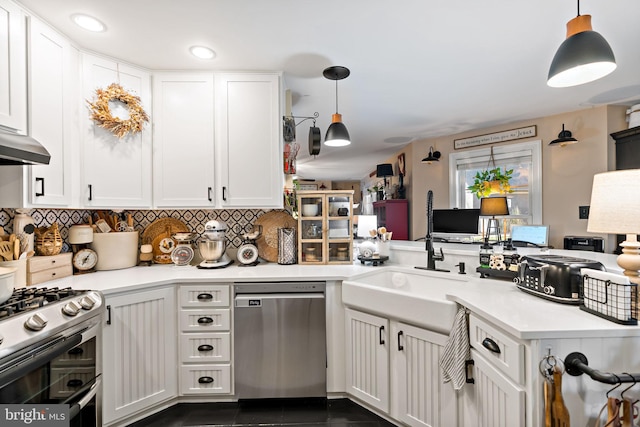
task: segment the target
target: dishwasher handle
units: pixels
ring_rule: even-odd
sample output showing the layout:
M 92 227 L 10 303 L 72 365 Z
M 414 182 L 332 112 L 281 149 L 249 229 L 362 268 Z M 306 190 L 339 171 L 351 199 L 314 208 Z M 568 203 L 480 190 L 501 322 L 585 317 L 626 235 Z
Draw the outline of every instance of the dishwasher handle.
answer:
M 324 299 L 325 297 L 323 293 L 271 293 L 269 294 L 239 294 L 235 296 L 235 307 L 240 308 L 258 308 L 262 307 L 262 302 L 265 301 L 277 300 Z

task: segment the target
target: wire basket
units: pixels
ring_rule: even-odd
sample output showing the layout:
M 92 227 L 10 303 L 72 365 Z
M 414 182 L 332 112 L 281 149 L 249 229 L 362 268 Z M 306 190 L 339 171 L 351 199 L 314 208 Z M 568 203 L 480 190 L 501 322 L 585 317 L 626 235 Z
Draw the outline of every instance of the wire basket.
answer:
M 58 229 L 58 224 L 55 223 L 49 227 L 42 227 L 35 230 L 36 237 L 35 238 L 35 249 L 38 255 L 45 256 L 50 256 L 59 254 L 61 252 L 63 244 L 63 240 Z
M 619 324 L 628 325 L 637 325 L 637 312 L 638 306 L 637 285 L 629 282 L 627 277 L 596 271 L 590 273 L 583 274 L 582 282 L 583 292 L 583 304 L 580 309 L 595 315 Z

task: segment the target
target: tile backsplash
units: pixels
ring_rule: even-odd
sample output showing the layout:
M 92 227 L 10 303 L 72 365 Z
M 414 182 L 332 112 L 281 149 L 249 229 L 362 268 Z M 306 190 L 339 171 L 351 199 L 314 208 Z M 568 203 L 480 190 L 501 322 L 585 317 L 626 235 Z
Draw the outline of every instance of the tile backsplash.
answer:
M 250 230 L 251 226 L 257 218 L 268 211 L 259 209 L 239 209 L 217 210 L 193 209 L 191 210 L 124 210 L 123 214 L 125 218 L 127 213 L 132 214 L 134 221 L 134 228 L 142 234 L 145 228 L 157 219 L 169 217 L 180 220 L 193 232 L 201 235 L 204 231 L 204 226 L 207 221 L 215 219 L 226 223 L 228 227 L 226 235 L 228 248 L 238 248 L 242 242 L 242 233 Z M 52 209 L 31 209 L 25 211 L 33 218 L 36 227 L 43 227 L 58 223 L 60 233 L 65 243 L 63 251 L 69 251 L 67 240 L 69 226 L 76 224 L 87 223 L 89 216 L 95 212 L 91 210 Z M 16 213 L 15 209 L 0 208 L 0 224 L 8 234 L 13 231 L 13 219 Z M 94 214 L 93 219 L 98 219 Z

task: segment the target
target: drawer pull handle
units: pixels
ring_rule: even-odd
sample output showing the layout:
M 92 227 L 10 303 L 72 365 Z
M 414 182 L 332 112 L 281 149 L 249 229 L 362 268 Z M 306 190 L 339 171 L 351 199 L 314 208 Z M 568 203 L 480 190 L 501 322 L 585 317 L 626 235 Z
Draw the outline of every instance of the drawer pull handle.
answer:
M 397 335 L 398 343 L 398 351 L 403 351 L 404 349 L 403 345 L 401 345 L 401 338 L 403 334 L 403 331 L 399 331 Z
M 475 379 L 474 381 L 473 375 L 469 375 L 469 373 L 473 374 L 473 368 L 475 364 L 474 360 L 470 359 L 472 360 L 466 360 L 465 363 L 465 382 L 469 384 L 475 384 Z
M 67 386 L 70 387 L 79 387 L 83 385 L 83 381 L 79 379 L 71 379 L 67 382 Z
M 209 324 L 213 323 L 213 319 L 210 317 L 202 317 L 198 319 L 198 323 L 201 324 Z
M 45 195 L 44 182 L 44 178 L 38 177 L 35 178 L 36 185 L 39 181 L 41 184 L 40 191 L 39 193 L 36 189 L 35 195 L 36 197 L 43 196 Z
M 201 377 L 198 379 L 198 383 L 203 384 L 210 384 L 214 382 L 214 380 L 213 378 L 208 376 L 203 376 L 205 377 Z
M 213 299 L 213 295 L 209 293 L 200 293 L 199 295 L 198 293 L 197 299 L 201 301 L 206 300 L 211 300 Z
M 384 335 L 383 337 L 384 331 L 384 326 L 380 326 L 379 331 L 379 343 L 380 345 L 384 345 L 385 344 Z
M 485 338 L 482 342 L 482 346 L 486 348 L 488 350 L 494 353 L 498 354 L 502 353 L 497 343 L 490 338 Z
M 202 352 L 206 352 L 211 351 L 213 350 L 213 346 L 207 344 L 203 344 L 197 347 L 198 351 Z
M 79 355 L 83 353 L 84 351 L 82 347 L 76 347 L 66 352 L 70 355 Z

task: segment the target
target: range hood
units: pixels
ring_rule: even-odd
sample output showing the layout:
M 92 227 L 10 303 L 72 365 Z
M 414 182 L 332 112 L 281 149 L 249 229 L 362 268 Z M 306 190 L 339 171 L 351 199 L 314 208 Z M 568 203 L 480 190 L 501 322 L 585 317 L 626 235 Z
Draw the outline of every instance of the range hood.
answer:
M 50 155 L 43 145 L 31 137 L 18 134 L 8 130 L 0 129 L 0 165 L 22 165 L 45 164 L 49 164 L 50 160 Z

